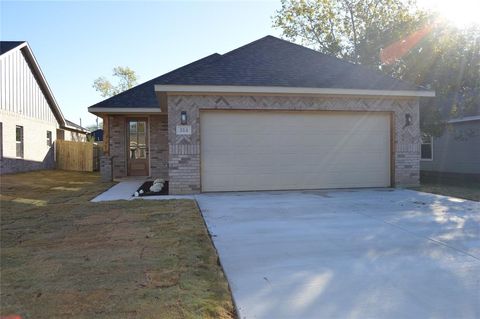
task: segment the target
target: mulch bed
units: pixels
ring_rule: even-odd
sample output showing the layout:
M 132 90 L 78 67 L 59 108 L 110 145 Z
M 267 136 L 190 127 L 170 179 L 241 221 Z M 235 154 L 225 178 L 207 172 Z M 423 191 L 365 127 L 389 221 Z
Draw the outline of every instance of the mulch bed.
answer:
M 165 181 L 164 185 L 161 191 L 159 192 L 152 192 L 151 193 L 150 188 L 153 184 L 153 181 L 147 181 L 140 186 L 137 191 L 138 192 L 140 197 L 147 196 L 153 196 L 164 195 L 168 195 L 169 193 L 168 181 Z M 143 190 L 143 194 L 140 194 L 140 190 Z

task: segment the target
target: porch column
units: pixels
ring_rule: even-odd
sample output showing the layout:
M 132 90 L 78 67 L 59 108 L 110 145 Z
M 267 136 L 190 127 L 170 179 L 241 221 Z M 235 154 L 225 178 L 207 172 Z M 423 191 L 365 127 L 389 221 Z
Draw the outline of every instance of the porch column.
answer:
M 103 119 L 103 153 L 100 158 L 100 168 L 101 178 L 102 182 L 109 182 L 113 180 L 113 175 L 112 158 L 110 155 L 110 129 L 109 116 L 104 114 Z

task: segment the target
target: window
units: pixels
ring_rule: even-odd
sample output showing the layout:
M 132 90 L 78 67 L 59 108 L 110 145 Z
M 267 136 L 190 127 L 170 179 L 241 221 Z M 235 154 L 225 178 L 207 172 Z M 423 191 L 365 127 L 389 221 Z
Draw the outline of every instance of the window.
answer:
M 433 158 L 433 141 L 432 136 L 426 134 L 422 134 L 421 147 L 421 159 L 424 160 L 432 160 Z
M 21 126 L 16 126 L 16 157 L 23 158 L 24 156 L 24 136 L 23 127 Z
M 48 147 L 52 146 L 52 133 L 51 131 L 47 131 L 46 137 L 47 139 L 47 146 L 50 146 Z
M 129 123 L 129 137 L 130 153 L 129 155 L 130 159 L 147 159 L 147 146 L 146 142 L 147 138 L 146 134 L 146 122 L 144 121 L 131 120 Z

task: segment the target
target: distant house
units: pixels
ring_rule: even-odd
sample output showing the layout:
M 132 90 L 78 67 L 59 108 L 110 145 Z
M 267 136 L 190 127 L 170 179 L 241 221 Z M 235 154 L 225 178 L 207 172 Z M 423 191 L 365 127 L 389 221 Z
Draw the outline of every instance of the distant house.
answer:
M 65 121 L 68 127 L 68 129 L 64 129 L 60 130 L 57 133 L 57 139 L 69 141 L 71 141 L 86 142 L 89 131 L 81 126 L 77 124 L 66 119 L 65 120 Z
M 89 138 L 90 136 L 94 142 L 99 142 L 103 141 L 103 129 L 96 129 L 88 134 Z
M 440 137 L 434 137 L 424 134 L 422 135 L 421 156 L 421 168 L 422 174 L 426 176 L 441 175 L 448 177 L 472 177 L 480 181 L 480 115 L 451 120 L 447 122 L 447 127 L 444 132 Z
M 54 142 L 58 139 L 85 141 L 88 130 L 65 119 L 30 47 L 26 41 L 0 41 L 0 174 L 50 168 L 54 168 L 54 155 L 53 148 Z

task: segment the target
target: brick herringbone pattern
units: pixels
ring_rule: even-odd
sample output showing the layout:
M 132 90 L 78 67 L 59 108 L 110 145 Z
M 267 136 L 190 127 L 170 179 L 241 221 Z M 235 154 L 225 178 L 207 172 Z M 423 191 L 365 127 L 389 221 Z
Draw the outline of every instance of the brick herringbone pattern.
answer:
M 379 98 L 351 97 L 318 97 L 284 96 L 217 96 L 210 95 L 198 96 L 168 96 L 168 112 L 169 170 L 170 190 L 173 194 L 196 193 L 201 191 L 200 174 L 200 110 L 217 109 L 256 110 L 296 110 L 367 111 L 386 111 L 394 113 L 395 133 L 394 139 L 395 157 L 395 174 L 394 178 L 396 186 L 417 185 L 419 180 L 420 140 L 418 100 L 411 98 Z M 177 136 L 175 129 L 180 123 L 180 111 L 187 111 L 189 123 L 192 127 L 192 136 Z M 408 112 L 412 117 L 412 125 L 405 127 L 405 116 Z

